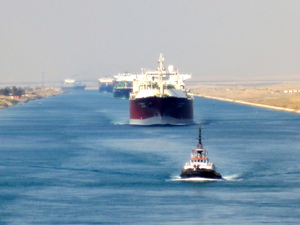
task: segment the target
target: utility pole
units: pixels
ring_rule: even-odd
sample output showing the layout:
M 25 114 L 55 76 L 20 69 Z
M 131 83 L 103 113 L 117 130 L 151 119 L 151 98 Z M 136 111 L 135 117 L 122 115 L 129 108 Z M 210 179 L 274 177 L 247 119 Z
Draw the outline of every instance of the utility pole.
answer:
M 44 74 L 46 73 L 42 72 L 42 85 L 43 89 L 45 89 L 44 76 Z

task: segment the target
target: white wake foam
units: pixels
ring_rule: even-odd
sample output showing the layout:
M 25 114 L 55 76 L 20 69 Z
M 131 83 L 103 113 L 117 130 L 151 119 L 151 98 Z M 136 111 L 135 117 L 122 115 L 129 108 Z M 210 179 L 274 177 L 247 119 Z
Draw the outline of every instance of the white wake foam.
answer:
M 111 122 L 112 125 L 128 125 L 128 123 L 118 122 Z
M 239 176 L 242 176 L 239 174 L 234 174 L 236 175 L 225 176 L 222 178 L 228 181 L 240 181 L 243 179 Z
M 175 182 L 173 181 L 188 182 L 207 182 L 216 181 L 220 181 L 223 179 L 218 179 L 202 178 L 198 177 L 188 178 L 182 178 L 179 176 L 173 176 L 172 178 L 167 181 L 171 181 Z
M 235 175 L 224 176 L 223 179 L 219 179 L 203 178 L 198 177 L 188 178 L 181 178 L 180 176 L 176 176 L 170 177 L 172 178 L 166 181 L 173 181 L 195 182 L 201 182 L 222 181 L 226 180 L 227 181 L 241 181 L 242 179 L 239 174 L 235 174 Z

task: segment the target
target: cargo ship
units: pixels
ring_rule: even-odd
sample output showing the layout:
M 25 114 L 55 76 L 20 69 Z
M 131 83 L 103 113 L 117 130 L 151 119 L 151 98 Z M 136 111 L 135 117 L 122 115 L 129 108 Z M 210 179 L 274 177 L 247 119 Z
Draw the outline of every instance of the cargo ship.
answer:
M 203 149 L 203 146 L 201 140 L 201 128 L 199 128 L 199 141 L 196 150 L 192 150 L 190 161 L 184 165 L 184 167 L 180 175 L 181 178 L 197 178 L 218 179 L 222 179 L 222 177 L 220 173 L 216 172 L 216 166 L 212 163 L 210 163 L 208 157 L 208 153 L 207 151 Z
M 190 91 L 185 89 L 184 80 L 188 79 L 192 76 L 188 74 L 179 74 L 178 70 L 175 70 L 173 66 L 169 66 L 167 71 L 163 65 L 164 59 L 161 53 L 158 61 L 159 65 L 156 71 L 150 71 L 142 68 L 142 74 L 137 76 L 137 77 L 133 82 L 133 90 L 130 94 L 129 103 L 130 101 L 130 125 L 188 125 L 193 124 L 193 104 L 194 100 L 193 95 Z
M 132 91 L 132 87 L 133 79 L 134 81 L 137 77 L 137 75 L 135 74 L 131 74 L 127 72 L 113 76 L 115 77 L 115 83 L 113 91 L 113 94 L 114 98 L 123 99 L 129 99 L 130 94 Z
M 114 79 L 109 77 L 104 77 L 99 79 L 99 92 L 107 93 L 108 92 L 112 93 L 113 91 L 114 83 Z
M 85 89 L 86 85 L 73 79 L 65 79 L 63 84 L 61 88 L 63 91 L 68 92 L 74 91 L 83 90 Z
M 128 85 L 130 86 L 127 86 L 127 82 L 124 86 L 120 86 L 116 84 L 114 87 L 113 92 L 113 96 L 114 98 L 123 99 L 129 99 L 129 96 L 132 90 L 132 87 L 130 87 L 131 84 L 129 83 Z

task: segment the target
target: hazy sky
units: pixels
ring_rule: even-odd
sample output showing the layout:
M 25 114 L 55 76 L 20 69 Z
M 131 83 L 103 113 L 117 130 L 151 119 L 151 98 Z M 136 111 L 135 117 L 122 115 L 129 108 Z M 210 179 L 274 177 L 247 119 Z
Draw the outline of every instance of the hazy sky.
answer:
M 193 80 L 228 79 L 281 79 L 298 78 L 300 73 L 300 0 L 161 0 L 12 0 L 0 0 L 0 82 L 25 81 L 41 81 L 43 72 L 46 82 L 59 81 L 72 76 L 79 80 L 97 80 L 104 76 L 111 76 L 124 71 L 139 73 L 141 68 L 156 69 L 159 54 L 163 53 L 165 60 L 165 66 L 172 64 L 183 73 L 192 73 Z

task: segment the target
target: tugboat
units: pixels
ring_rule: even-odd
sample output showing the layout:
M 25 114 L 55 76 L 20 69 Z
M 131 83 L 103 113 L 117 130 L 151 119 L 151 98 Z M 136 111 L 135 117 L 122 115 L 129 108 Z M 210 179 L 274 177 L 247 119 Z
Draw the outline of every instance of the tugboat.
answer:
M 218 179 L 222 179 L 222 178 L 221 174 L 215 171 L 216 167 L 214 164 L 209 162 L 208 155 L 207 151 L 203 149 L 203 146 L 201 140 L 201 128 L 199 128 L 199 142 L 197 146 L 196 150 L 192 150 L 190 161 L 184 165 L 184 169 L 181 172 L 180 177 L 183 178 L 199 178 Z

